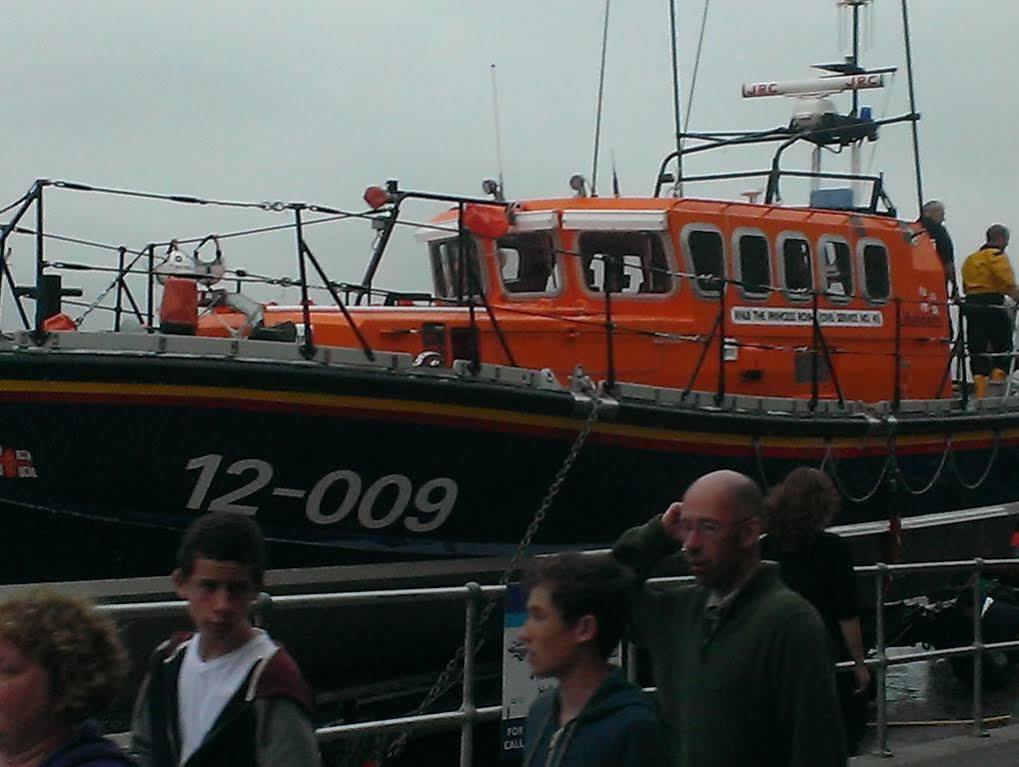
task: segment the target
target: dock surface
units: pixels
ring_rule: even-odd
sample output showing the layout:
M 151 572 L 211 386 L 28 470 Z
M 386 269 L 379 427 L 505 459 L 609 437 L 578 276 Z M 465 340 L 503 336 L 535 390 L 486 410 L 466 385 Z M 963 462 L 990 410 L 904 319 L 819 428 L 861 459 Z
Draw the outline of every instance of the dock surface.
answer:
M 1006 767 L 1014 767 L 1019 761 L 1019 725 L 1010 725 L 990 730 L 986 738 L 972 735 L 960 735 L 896 748 L 893 756 L 864 755 L 850 759 L 850 767 L 930 767 L 948 765 L 955 767 Z

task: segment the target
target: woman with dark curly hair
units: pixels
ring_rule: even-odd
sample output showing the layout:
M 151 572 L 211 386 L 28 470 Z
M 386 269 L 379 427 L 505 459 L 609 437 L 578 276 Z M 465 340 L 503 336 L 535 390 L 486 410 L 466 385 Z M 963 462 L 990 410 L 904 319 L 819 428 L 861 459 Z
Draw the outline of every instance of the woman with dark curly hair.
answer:
M 856 753 L 865 723 L 866 697 L 871 677 L 865 663 L 859 616 L 859 599 L 849 545 L 837 535 L 825 530 L 840 511 L 840 496 L 826 472 L 802 466 L 793 470 L 780 485 L 772 488 L 765 501 L 766 536 L 761 541 L 761 558 L 778 562 L 783 580 L 812 604 L 822 617 L 831 639 L 833 652 L 837 661 L 853 660 L 853 676 L 841 671 L 837 677 L 850 754 Z
M 111 703 L 126 667 L 126 656 L 113 624 L 83 600 L 47 591 L 39 591 L 0 602 L 0 767 L 121 767 L 132 764 L 113 743 L 99 735 L 98 728 L 88 720 Z

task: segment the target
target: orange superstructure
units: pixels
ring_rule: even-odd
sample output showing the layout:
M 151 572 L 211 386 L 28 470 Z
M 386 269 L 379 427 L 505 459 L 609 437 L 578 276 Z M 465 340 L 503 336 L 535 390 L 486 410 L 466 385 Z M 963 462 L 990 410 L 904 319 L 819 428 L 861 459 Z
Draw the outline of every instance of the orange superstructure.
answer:
M 350 307 L 353 320 L 372 349 L 432 355 L 433 364 L 473 357 L 472 312 L 478 361 L 550 369 L 563 381 L 578 364 L 597 379 L 711 391 L 722 386 L 727 394 L 810 397 L 816 375 L 818 397 L 835 398 L 837 380 L 845 399 L 874 402 L 898 396 L 918 399 L 946 396 L 949 325 L 942 269 L 929 239 L 918 226 L 880 215 L 691 199 L 574 197 L 518 203 L 507 235 L 495 240 L 464 232 L 465 254 L 461 257 L 456 210 L 439 217 L 421 236 L 434 293 L 429 301 L 394 301 L 394 305 Z M 352 328 L 338 308 L 313 306 L 311 313 L 315 343 L 334 346 L 358 346 Z M 219 336 L 243 318 L 220 310 L 220 317 L 203 319 L 199 333 Z M 264 325 L 303 321 L 300 307 L 267 306 Z M 476 263 L 474 290 L 461 264 Z

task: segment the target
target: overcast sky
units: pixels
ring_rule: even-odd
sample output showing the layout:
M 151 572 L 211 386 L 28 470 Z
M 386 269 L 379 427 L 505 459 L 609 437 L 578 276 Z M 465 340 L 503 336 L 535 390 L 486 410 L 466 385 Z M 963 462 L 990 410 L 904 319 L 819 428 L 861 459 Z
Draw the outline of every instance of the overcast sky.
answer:
M 358 210 L 363 187 L 396 177 L 407 188 L 480 195 L 480 180 L 497 174 L 490 67 L 497 64 L 505 180 L 511 198 L 562 195 L 572 172 L 590 174 L 604 0 L 390 0 L 386 3 L 141 0 L 37 0 L 4 4 L 0 89 L 4 157 L 0 199 L 15 200 L 39 176 L 111 186 L 245 200 L 302 200 Z M 980 245 L 984 227 L 994 221 L 1019 224 L 1019 158 L 1014 137 L 1019 121 L 1015 84 L 1019 6 L 1012 0 L 912 0 L 910 4 L 926 196 L 945 199 L 957 250 L 964 254 Z M 743 81 L 808 79 L 810 64 L 837 60 L 846 52 L 846 27 L 832 0 L 713 0 L 689 126 L 693 129 L 765 128 L 787 123 L 793 107 L 787 99 L 742 100 Z M 610 17 L 600 185 L 607 193 L 613 153 L 625 194 L 647 194 L 660 159 L 673 145 L 668 0 L 613 0 Z M 52 191 L 46 200 L 48 230 L 137 247 L 145 242 L 288 220 L 280 214 L 242 214 L 190 208 L 179 209 Z M 356 222 L 315 229 L 308 239 L 335 279 L 359 280 L 373 239 L 366 223 Z M 865 154 L 865 169 L 888 172 L 888 188 L 904 219 L 917 215 L 907 128 L 898 128 Z M 865 28 L 864 63 L 904 66 L 899 0 L 875 0 Z M 294 274 L 292 234 L 259 242 L 232 241 L 225 249 L 229 264 L 273 274 Z M 428 287 L 415 243 L 403 236 L 382 273 L 383 283 L 402 288 Z M 689 93 L 704 0 L 679 0 L 683 100 Z M 886 92 L 870 91 L 862 99 L 881 117 L 909 110 L 904 68 Z M 766 167 L 767 155 L 733 154 L 692 168 Z M 27 278 L 32 256 L 29 240 L 13 241 L 16 269 Z M 103 253 L 54 247 L 53 258 L 108 258 Z

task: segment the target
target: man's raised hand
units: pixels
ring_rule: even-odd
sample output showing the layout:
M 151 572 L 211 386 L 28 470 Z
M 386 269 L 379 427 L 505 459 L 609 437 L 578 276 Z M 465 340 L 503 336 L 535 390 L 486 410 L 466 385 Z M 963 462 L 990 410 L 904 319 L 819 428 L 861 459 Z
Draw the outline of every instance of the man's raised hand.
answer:
M 682 543 L 679 525 L 682 507 L 682 503 L 677 501 L 672 503 L 662 515 L 662 524 L 667 534 L 678 543 Z

